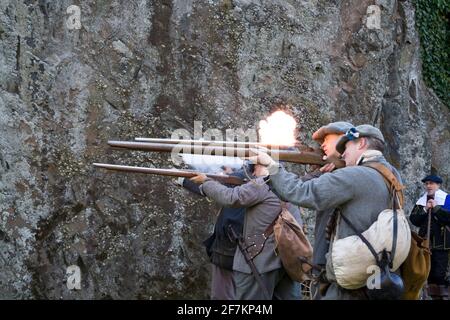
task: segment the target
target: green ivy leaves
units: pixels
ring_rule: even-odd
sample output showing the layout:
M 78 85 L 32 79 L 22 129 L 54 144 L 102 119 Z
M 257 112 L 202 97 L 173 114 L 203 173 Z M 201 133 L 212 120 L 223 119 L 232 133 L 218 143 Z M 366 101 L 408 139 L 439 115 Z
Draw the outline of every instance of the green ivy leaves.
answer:
M 421 53 L 423 64 L 423 73 L 426 84 L 433 89 L 440 99 L 445 104 L 450 108 L 450 13 L 450 0 L 413 0 L 416 10 L 416 26 L 419 32 L 421 44 Z

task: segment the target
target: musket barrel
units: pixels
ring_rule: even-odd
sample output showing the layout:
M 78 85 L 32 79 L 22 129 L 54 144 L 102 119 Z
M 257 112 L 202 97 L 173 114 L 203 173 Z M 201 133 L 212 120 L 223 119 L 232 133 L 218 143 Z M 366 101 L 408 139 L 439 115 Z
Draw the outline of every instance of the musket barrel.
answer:
M 144 167 L 130 166 L 109 164 L 99 163 L 92 163 L 96 167 L 114 171 L 128 172 L 139 173 L 152 174 L 165 176 L 180 177 L 190 178 L 196 176 L 199 172 L 189 170 L 167 169 L 152 168 Z M 205 173 L 205 175 L 220 182 L 230 184 L 236 185 L 240 185 L 248 181 L 234 176 L 225 175 L 217 174 L 213 174 Z
M 193 145 L 157 143 L 143 142 L 113 141 L 108 141 L 108 144 L 112 147 L 118 149 L 123 149 L 160 152 L 171 152 L 188 154 L 207 155 L 238 157 L 244 158 L 254 155 L 249 148 L 214 146 L 201 146 Z M 315 152 L 298 151 L 288 150 L 268 149 L 267 153 L 277 160 L 303 164 L 310 164 L 323 165 L 327 163 L 327 161 L 323 160 L 321 155 Z M 337 167 L 341 167 L 344 165 L 340 162 L 336 163 Z
M 140 142 L 116 141 L 108 141 L 108 144 L 112 147 L 118 149 L 125 149 L 145 151 L 164 152 L 172 152 L 188 154 L 209 155 L 225 156 L 236 157 L 248 157 L 250 154 L 250 148 L 240 148 L 217 146 L 211 146 L 175 144 Z
M 208 140 L 201 140 L 179 139 L 153 138 L 146 138 L 138 137 L 134 140 L 138 142 L 143 142 L 167 144 L 181 144 L 186 145 L 209 146 L 237 147 L 244 148 L 250 148 L 263 147 L 270 148 L 287 149 L 292 148 L 292 146 L 272 144 L 268 144 L 259 142 L 230 141 Z

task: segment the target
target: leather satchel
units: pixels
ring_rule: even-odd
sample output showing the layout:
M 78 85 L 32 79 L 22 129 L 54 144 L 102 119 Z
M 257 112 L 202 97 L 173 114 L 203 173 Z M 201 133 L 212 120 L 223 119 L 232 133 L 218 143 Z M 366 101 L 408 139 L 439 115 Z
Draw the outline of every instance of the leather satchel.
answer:
M 292 280 L 300 282 L 311 279 L 310 274 L 312 266 L 312 260 L 313 250 L 311 245 L 302 228 L 288 210 L 286 203 L 283 202 L 281 211 L 274 220 L 267 228 L 263 234 L 258 234 L 249 236 L 245 239 L 246 249 L 251 259 L 255 258 L 261 252 L 264 247 L 265 243 L 273 232 L 275 241 L 275 252 L 280 257 L 283 267 Z
M 311 279 L 310 273 L 312 266 L 312 261 L 313 249 L 302 228 L 284 205 L 281 212 L 278 217 L 273 229 L 276 245 L 276 252 L 279 256 L 282 262 L 284 268 L 292 280 L 299 282 Z
M 429 246 L 429 239 L 425 239 L 421 237 L 415 232 L 411 231 L 411 247 L 407 258 L 401 267 L 401 271 L 405 286 L 405 292 L 403 296 L 403 300 L 419 300 L 421 291 L 425 285 L 431 268 L 431 260 Z

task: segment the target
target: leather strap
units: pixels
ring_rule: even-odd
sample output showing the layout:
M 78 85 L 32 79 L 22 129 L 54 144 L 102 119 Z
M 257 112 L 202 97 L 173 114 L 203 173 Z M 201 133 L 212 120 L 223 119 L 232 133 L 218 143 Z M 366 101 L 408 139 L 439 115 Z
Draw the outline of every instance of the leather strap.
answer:
M 253 259 L 262 252 L 266 241 L 274 231 L 274 227 L 283 209 L 287 208 L 287 204 L 284 202 L 282 202 L 281 209 L 279 213 L 272 222 L 266 229 L 262 234 L 256 234 L 249 236 L 247 236 L 244 242 L 245 244 L 244 248 L 248 253 L 250 258 Z
M 396 201 L 397 197 L 395 197 L 395 193 L 393 192 L 392 196 L 393 200 L 393 204 L 392 208 L 393 212 L 393 240 L 390 258 L 389 265 L 390 268 L 393 268 L 393 263 L 395 256 L 397 243 L 398 231 L 398 220 L 396 208 Z
M 263 235 L 266 239 L 267 238 L 273 233 L 274 229 L 274 224 L 275 226 L 277 219 L 278 221 L 279 213 L 274 220 L 267 228 L 264 232 Z
M 378 162 L 366 162 L 362 164 L 364 166 L 372 168 L 378 171 L 383 177 L 387 186 L 389 191 L 394 190 L 399 199 L 399 204 L 400 208 L 403 208 L 404 204 L 404 200 L 403 189 L 405 188 L 398 180 L 389 168 L 388 168 L 384 165 Z
M 281 209 L 279 213 L 272 222 L 266 229 L 263 234 L 264 237 L 267 238 L 272 234 L 274 230 L 273 230 L 276 223 L 281 213 L 284 209 L 287 209 L 287 203 L 283 201 L 281 201 Z
M 404 202 L 404 196 L 403 191 L 404 187 L 398 180 L 389 168 L 382 164 L 378 162 L 367 162 L 362 165 L 369 167 L 378 171 L 383 177 L 385 181 L 387 187 L 392 197 L 393 223 L 393 240 L 390 259 L 389 264 L 390 268 L 392 268 L 395 255 L 397 242 L 398 232 L 398 222 L 396 208 L 397 210 L 397 198 L 400 203 L 398 203 L 398 209 L 403 208 Z
M 259 285 L 266 299 L 269 300 L 273 298 L 263 281 L 261 275 L 257 269 L 257 268 L 245 247 L 245 242 L 242 236 L 237 234 L 234 230 L 231 224 L 228 227 L 228 235 L 232 241 L 235 241 L 250 268 L 253 275 L 256 281 Z
M 397 197 L 399 201 L 399 208 L 403 208 L 403 200 L 404 202 L 403 191 L 404 187 L 398 180 L 392 172 L 392 171 L 382 164 L 377 162 L 367 162 L 362 165 L 372 168 L 376 170 L 382 175 L 384 179 L 389 192 L 392 194 L 393 225 L 393 239 L 391 252 L 389 262 L 389 267 L 392 268 L 395 255 L 398 235 L 397 203 Z M 368 247 L 371 252 L 374 256 L 378 265 L 379 263 L 379 258 L 373 247 L 361 233 L 356 231 L 356 229 L 346 217 L 341 212 L 340 215 L 344 220 L 350 227 L 361 239 Z

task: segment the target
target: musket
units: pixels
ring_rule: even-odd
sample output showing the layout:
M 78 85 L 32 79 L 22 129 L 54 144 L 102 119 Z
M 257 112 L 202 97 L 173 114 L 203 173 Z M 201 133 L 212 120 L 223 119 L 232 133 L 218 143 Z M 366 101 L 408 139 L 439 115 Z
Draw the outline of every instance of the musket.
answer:
M 109 170 L 127 172 L 140 173 L 160 175 L 165 176 L 180 177 L 191 178 L 198 175 L 200 173 L 196 171 L 187 170 L 169 169 L 163 169 L 143 167 L 129 166 L 98 163 L 92 163 L 96 167 L 101 168 Z M 245 179 L 241 179 L 237 177 L 233 176 L 226 175 L 205 173 L 206 176 L 222 183 L 236 185 L 240 185 L 245 183 L 248 181 Z
M 246 158 L 254 155 L 249 148 L 214 146 L 206 146 L 191 144 L 174 144 L 162 143 L 140 142 L 116 141 L 108 141 L 108 144 L 115 149 L 122 149 L 159 152 L 173 152 L 187 154 L 224 156 Z M 308 164 L 323 165 L 332 162 L 339 168 L 344 167 L 345 163 L 341 160 L 337 159 L 331 159 L 323 160 L 323 155 L 316 152 L 293 150 L 266 149 L 268 154 L 277 160 L 301 164 Z
M 272 144 L 257 142 L 230 141 L 210 140 L 201 140 L 179 139 L 153 138 L 136 137 L 134 141 L 141 142 L 146 142 L 162 144 L 181 144 L 185 145 L 208 146 L 216 146 L 231 147 L 248 148 L 252 148 L 263 147 L 268 148 L 289 149 L 293 147 L 293 146 L 284 145 L 280 144 Z

